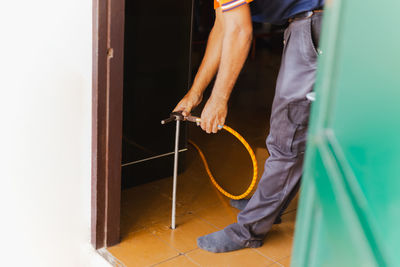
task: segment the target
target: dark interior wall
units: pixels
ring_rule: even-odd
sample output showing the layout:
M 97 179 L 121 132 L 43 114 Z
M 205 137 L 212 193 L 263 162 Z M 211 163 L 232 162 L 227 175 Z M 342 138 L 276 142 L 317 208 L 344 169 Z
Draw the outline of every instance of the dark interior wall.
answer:
M 122 185 L 127 187 L 148 182 L 158 178 L 166 177 L 172 175 L 173 155 L 165 156 L 151 160 L 146 159 L 172 152 L 174 145 L 175 123 L 162 126 L 160 120 L 166 118 L 189 87 L 192 13 L 192 1 L 158 1 L 150 2 L 136 1 L 127 1 L 125 16 L 124 95 L 123 116 Z M 181 149 L 186 148 L 186 128 L 184 124 L 181 130 Z M 183 163 L 184 153 L 182 153 L 181 163 Z
M 173 155 L 151 160 L 144 159 L 172 152 L 174 144 L 175 124 L 161 126 L 160 120 L 166 118 L 187 90 L 199 66 L 205 50 L 207 38 L 214 22 L 214 11 L 212 1 L 204 0 L 182 1 L 167 1 L 152 2 L 152 8 L 140 2 L 134 1 L 126 2 L 124 82 L 122 180 L 123 188 L 148 182 L 160 178 L 171 176 L 173 164 Z M 237 127 L 240 132 L 245 133 L 247 128 L 241 129 L 239 121 L 251 117 L 263 124 L 267 124 L 271 107 L 282 47 L 282 36 L 283 26 L 269 26 L 266 30 L 262 23 L 253 23 L 255 42 L 250 54 L 256 49 L 254 59 L 250 56 L 244 66 L 233 91 L 229 105 L 228 124 Z M 212 82 L 205 92 L 203 103 L 192 112 L 198 117 L 212 89 Z M 186 148 L 187 130 L 183 125 L 181 137 L 181 149 Z M 180 157 L 180 167 L 184 169 L 185 157 L 184 151 Z M 260 140 L 260 146 L 264 143 L 263 136 Z

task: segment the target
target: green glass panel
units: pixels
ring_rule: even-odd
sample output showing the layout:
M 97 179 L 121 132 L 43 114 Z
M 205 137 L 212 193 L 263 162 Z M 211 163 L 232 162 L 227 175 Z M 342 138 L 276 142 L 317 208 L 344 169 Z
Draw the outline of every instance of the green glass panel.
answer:
M 327 2 L 322 35 L 321 49 L 323 53 L 320 58 L 316 87 L 317 101 L 313 104 L 299 212 L 296 228 L 293 266 L 400 266 L 400 259 L 397 255 L 400 247 L 400 193 L 400 103 L 400 15 L 400 1 L 396 0 L 358 0 L 346 1 L 335 0 Z

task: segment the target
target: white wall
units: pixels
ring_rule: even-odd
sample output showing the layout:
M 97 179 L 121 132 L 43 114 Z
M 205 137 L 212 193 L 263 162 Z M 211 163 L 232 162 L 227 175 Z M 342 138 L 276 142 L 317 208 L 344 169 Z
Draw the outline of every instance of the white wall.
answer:
M 91 90 L 92 0 L 13 0 L 2 2 L 0 10 L 0 181 L 0 250 L 2 266 L 110 266 L 90 247 L 90 183 L 91 161 Z

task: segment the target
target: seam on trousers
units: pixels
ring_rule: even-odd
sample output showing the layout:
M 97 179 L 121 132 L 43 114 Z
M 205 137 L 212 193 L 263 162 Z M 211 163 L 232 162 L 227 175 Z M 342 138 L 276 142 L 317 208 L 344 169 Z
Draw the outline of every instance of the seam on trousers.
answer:
M 284 203 L 283 202 L 284 196 L 285 196 L 287 192 L 287 188 L 289 183 L 289 178 L 292 174 L 292 167 L 285 178 L 285 182 L 282 187 L 283 187 L 281 191 L 280 189 L 279 195 L 277 199 L 277 200 L 280 204 L 277 207 L 278 213 L 280 210 L 280 209 Z M 250 228 L 257 228 L 259 222 L 255 222 Z M 252 230 L 251 232 L 253 232 Z
M 310 32 L 309 37 L 312 45 L 313 51 L 314 51 L 316 56 L 318 56 L 318 49 L 317 51 L 315 40 L 313 40 L 313 32 L 312 27 L 313 27 L 312 23 L 312 19 L 310 17 L 309 24 L 309 30 Z
M 300 35 L 301 41 L 300 47 L 301 55 L 301 56 L 306 63 L 304 64 L 310 65 L 315 61 L 314 57 L 317 58 L 318 54 L 314 47 L 313 42 L 311 36 L 311 18 L 309 18 L 303 21 L 303 25 L 298 25 L 299 29 L 298 31 Z
M 288 178 L 292 176 L 292 172 L 293 168 L 291 168 L 287 175 L 284 187 L 281 193 L 282 196 L 281 196 L 279 201 L 280 201 L 282 205 L 284 203 L 282 203 L 284 198 L 283 197 L 283 196 L 287 195 L 287 189 L 289 182 L 290 179 Z

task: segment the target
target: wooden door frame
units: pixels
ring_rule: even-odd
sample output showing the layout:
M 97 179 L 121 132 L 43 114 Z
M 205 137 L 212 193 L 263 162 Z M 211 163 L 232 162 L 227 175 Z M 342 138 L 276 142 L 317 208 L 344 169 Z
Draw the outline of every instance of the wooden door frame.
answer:
M 125 0 L 93 0 L 92 27 L 93 40 L 92 61 L 92 163 L 91 186 L 91 243 L 97 249 L 114 245 L 120 242 L 120 208 L 121 186 L 121 168 L 123 85 L 124 27 Z

